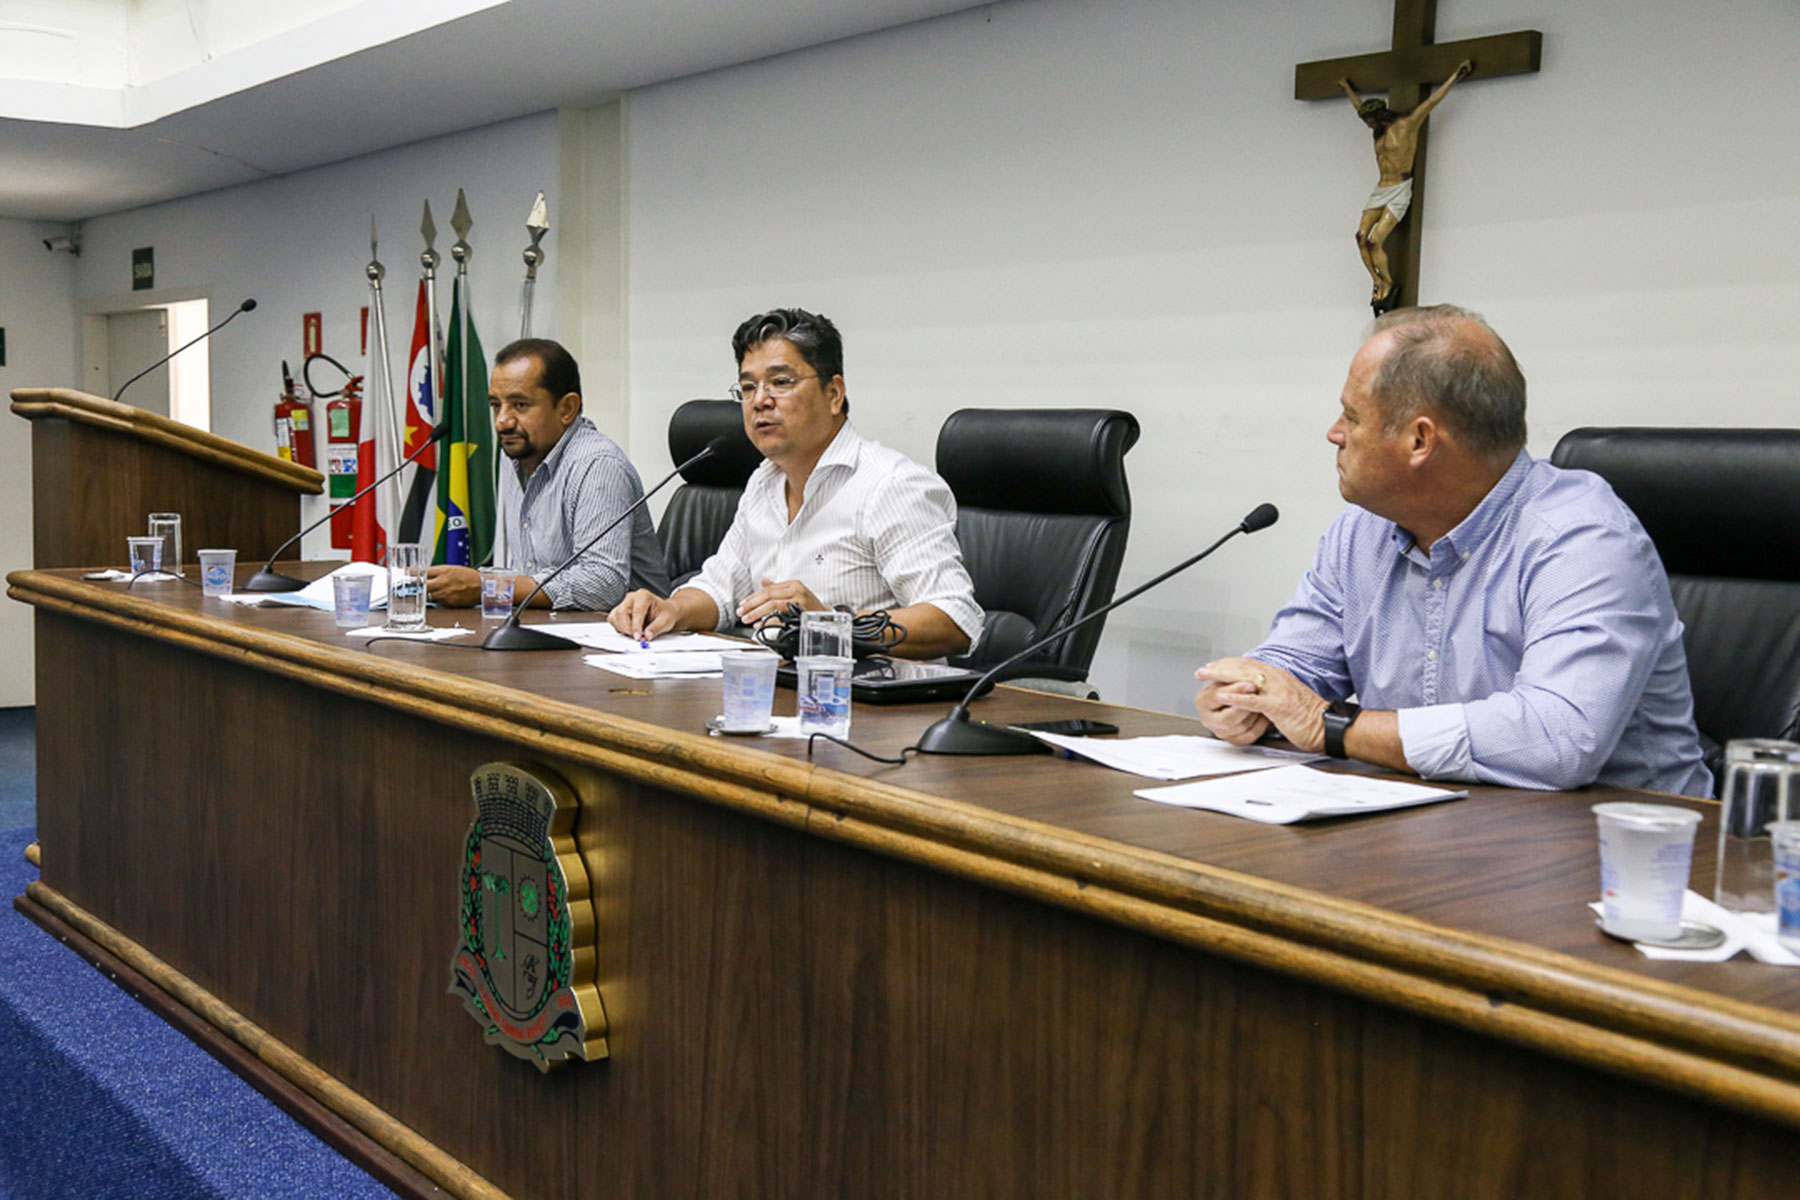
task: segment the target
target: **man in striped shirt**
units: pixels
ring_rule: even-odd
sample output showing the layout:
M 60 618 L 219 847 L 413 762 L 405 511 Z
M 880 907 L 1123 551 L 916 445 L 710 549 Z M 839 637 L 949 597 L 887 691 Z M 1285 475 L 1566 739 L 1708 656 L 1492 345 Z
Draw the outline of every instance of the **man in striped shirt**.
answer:
M 499 446 L 510 461 L 499 469 L 499 513 L 506 550 L 506 568 L 515 572 L 514 597 L 521 601 L 543 579 L 643 496 L 640 477 L 621 449 L 582 414 L 581 382 L 577 362 L 559 343 L 546 339 L 521 339 L 498 351 L 490 379 L 489 402 Z M 632 587 L 667 588 L 662 550 L 647 511 L 641 508 L 551 580 L 533 602 L 538 607 L 600 611 L 611 609 Z M 429 568 L 429 596 L 448 607 L 468 607 L 480 602 L 480 574 L 473 568 L 443 565 Z
M 745 320 L 732 339 L 740 373 L 733 393 L 742 406 L 746 432 L 766 460 L 750 478 L 726 538 L 698 575 L 666 598 L 651 590 L 635 591 L 610 613 L 613 626 L 632 637 L 648 639 L 669 631 L 725 629 L 739 623 L 753 625 L 793 605 L 810 610 L 845 605 L 859 612 L 886 610 L 907 637 L 889 651 L 896 656 L 938 658 L 966 651 L 982 628 L 982 614 L 955 538 L 955 501 L 941 477 L 897 452 L 862 438 L 848 421 L 840 334 L 827 318 L 796 309 L 777 309 Z
M 1475 315 L 1447 305 L 1384 316 L 1353 361 L 1328 438 L 1336 446 L 1340 493 L 1350 504 L 1328 530 L 1292 602 L 1278 614 L 1267 640 L 1244 657 L 1223 659 L 1200 667 L 1196 706 L 1212 731 L 1234 744 L 1252 742 L 1273 728 L 1299 747 L 1439 779 L 1556 790 L 1600 782 L 1698 796 L 1712 794 L 1700 749 L 1679 621 L 1659 554 L 1634 516 L 1599 476 L 1534 460 L 1525 450 L 1525 381 L 1507 346 Z

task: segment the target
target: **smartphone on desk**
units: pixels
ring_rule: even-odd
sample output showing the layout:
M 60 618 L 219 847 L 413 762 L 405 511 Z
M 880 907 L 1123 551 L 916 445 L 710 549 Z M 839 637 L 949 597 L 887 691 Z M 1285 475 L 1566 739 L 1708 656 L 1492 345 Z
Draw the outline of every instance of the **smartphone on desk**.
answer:
M 1111 723 L 1086 719 L 1066 720 L 1015 723 L 1013 727 L 1021 730 L 1067 736 L 1105 736 L 1119 733 L 1119 727 Z

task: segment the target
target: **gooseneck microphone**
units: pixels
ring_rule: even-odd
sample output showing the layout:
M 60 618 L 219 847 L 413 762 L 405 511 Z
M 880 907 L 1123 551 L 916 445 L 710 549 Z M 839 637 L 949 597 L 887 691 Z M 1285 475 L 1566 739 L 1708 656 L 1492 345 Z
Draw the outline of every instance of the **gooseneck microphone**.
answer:
M 283 551 L 297 542 L 307 533 L 323 525 L 338 513 L 346 511 L 378 486 L 392 478 L 430 447 L 447 438 L 451 427 L 447 419 L 434 427 L 429 437 L 397 465 L 358 491 L 341 505 L 329 510 L 324 517 L 307 525 L 276 549 L 263 568 L 258 571 L 247 581 L 242 590 L 249 592 L 276 593 L 296 591 L 308 586 L 307 582 L 273 571 L 273 565 Z
M 522 601 L 517 601 L 505 621 L 484 640 L 482 648 L 488 650 L 534 650 L 579 648 L 579 644 L 567 638 L 548 632 L 537 626 L 527 627 L 519 623 L 522 613 L 550 581 L 565 571 L 602 538 L 638 510 L 677 476 L 696 464 L 725 451 L 734 438 L 721 434 L 671 472 L 544 577 Z
M 1263 503 L 1246 516 L 1236 527 L 1195 555 L 1109 603 L 1062 626 L 989 669 L 949 714 L 926 730 L 917 743 L 917 749 L 924 753 L 970 755 L 996 755 L 1034 753 L 1044 750 L 1044 744 L 1030 734 L 1009 726 L 969 720 L 968 705 L 986 688 L 998 673 L 1081 626 L 1128 602 L 1207 557 L 1228 540 L 1239 533 L 1254 533 L 1275 524 L 1279 515 L 1274 505 Z
M 252 311 L 258 306 L 255 299 L 245 299 L 230 315 L 198 336 L 168 354 L 126 381 L 115 393 L 113 400 L 118 402 L 128 387 L 166 363 L 182 352 L 209 337 L 241 314 Z

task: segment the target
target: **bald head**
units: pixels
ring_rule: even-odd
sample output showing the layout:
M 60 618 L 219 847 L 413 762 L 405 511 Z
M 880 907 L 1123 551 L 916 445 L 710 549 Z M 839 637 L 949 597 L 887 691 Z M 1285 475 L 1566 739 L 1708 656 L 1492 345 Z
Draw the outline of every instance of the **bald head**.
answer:
M 1390 436 L 1421 414 L 1432 416 L 1474 458 L 1490 464 L 1510 463 L 1526 442 L 1525 380 L 1508 347 L 1478 315 L 1452 305 L 1399 309 L 1377 320 L 1370 343 L 1382 342 L 1384 352 L 1370 389 L 1381 414 L 1384 431 Z

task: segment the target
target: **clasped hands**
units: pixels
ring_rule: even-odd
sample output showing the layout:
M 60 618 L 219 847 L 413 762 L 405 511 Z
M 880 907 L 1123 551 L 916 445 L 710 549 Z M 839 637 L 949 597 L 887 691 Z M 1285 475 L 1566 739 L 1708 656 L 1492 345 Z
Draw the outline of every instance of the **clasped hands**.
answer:
M 1286 670 L 1251 658 L 1228 657 L 1205 664 L 1195 672 L 1195 678 L 1205 683 L 1193 701 L 1203 723 L 1220 739 L 1240 746 L 1255 742 L 1272 727 L 1297 748 L 1314 753 L 1323 752 L 1325 700 Z

